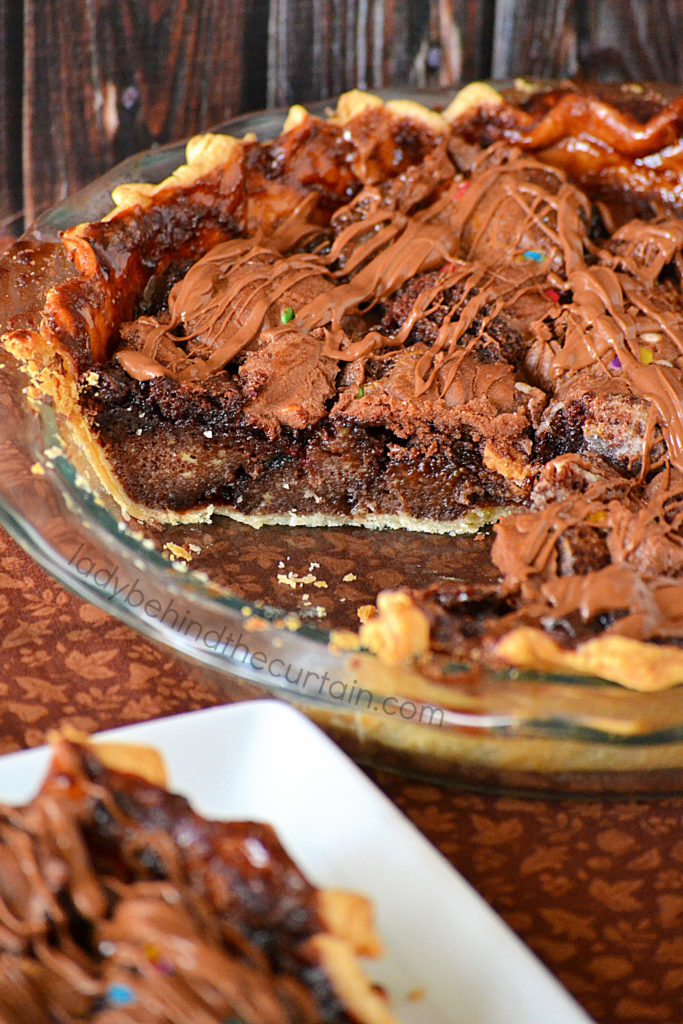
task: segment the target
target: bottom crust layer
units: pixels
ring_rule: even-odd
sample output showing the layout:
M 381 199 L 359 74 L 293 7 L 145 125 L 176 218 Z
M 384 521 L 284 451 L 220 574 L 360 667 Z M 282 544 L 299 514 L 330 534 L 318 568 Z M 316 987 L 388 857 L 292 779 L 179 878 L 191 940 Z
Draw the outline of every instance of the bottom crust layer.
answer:
M 224 515 L 257 529 L 270 525 L 316 527 L 334 527 L 347 526 L 360 527 L 373 530 L 403 530 L 433 534 L 456 535 L 473 534 L 483 527 L 495 522 L 509 510 L 501 507 L 474 509 L 455 519 L 449 520 L 423 519 L 409 515 L 393 514 L 369 514 L 350 516 L 321 513 L 313 514 L 284 513 L 276 514 L 243 514 L 228 507 L 214 506 L 213 514 Z

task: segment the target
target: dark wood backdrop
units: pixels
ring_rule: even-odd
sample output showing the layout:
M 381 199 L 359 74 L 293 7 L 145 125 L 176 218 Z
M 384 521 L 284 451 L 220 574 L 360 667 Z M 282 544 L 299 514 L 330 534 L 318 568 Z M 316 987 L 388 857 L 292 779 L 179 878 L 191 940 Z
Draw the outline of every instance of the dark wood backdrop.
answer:
M 244 110 L 328 97 L 354 85 L 372 89 L 385 85 L 420 87 L 447 86 L 474 78 L 526 76 L 683 81 L 683 0 L 0 0 L 0 235 L 5 234 L 14 213 L 23 208 L 28 219 L 133 151 L 189 135 Z

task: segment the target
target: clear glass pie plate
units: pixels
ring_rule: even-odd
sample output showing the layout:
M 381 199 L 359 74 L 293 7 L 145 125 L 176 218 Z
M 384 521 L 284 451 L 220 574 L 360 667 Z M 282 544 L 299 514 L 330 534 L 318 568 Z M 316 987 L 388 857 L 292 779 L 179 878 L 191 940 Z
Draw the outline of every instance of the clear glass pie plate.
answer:
M 480 555 L 486 544 L 472 539 L 343 528 L 328 529 L 265 527 L 259 531 L 222 517 L 209 524 L 146 530 L 124 521 L 59 431 L 50 407 L 32 407 L 25 393 L 27 379 L 5 353 L 0 370 L 0 520 L 29 554 L 68 589 L 112 613 L 154 642 L 165 645 L 211 679 L 227 701 L 273 695 L 296 704 L 320 724 L 359 761 L 462 786 L 593 795 L 683 792 L 683 686 L 656 694 L 639 693 L 595 679 L 580 679 L 451 665 L 441 679 L 431 679 L 409 668 L 389 668 L 365 652 L 341 650 L 330 644 L 330 629 L 357 627 L 357 607 L 372 602 L 378 590 L 403 584 L 423 586 L 440 574 L 468 578 L 488 571 Z M 134 156 L 42 217 L 27 237 L 49 243 L 67 226 L 103 216 L 111 207 L 110 189 L 124 181 L 159 181 L 183 161 L 183 146 L 179 144 Z M 285 113 L 275 111 L 239 117 L 220 128 L 238 136 L 249 130 L 266 139 L 278 133 Z M 0 263 L 0 283 L 13 287 L 6 256 Z M 444 104 L 444 95 L 426 94 L 423 102 Z M 192 560 L 176 556 L 182 546 Z

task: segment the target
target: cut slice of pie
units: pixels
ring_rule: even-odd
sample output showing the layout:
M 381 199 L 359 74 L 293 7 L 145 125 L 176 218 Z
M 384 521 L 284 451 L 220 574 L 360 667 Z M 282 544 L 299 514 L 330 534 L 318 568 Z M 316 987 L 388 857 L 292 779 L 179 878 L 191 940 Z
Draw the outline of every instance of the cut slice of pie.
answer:
M 370 903 L 358 894 L 317 888 L 304 877 L 267 824 L 246 821 L 214 822 L 198 816 L 184 798 L 165 789 L 163 764 L 154 750 L 64 737 L 57 739 L 51 767 L 39 794 L 25 807 L 0 806 L 2 834 L 0 893 L 4 913 L 0 944 L 0 1011 L 5 1020 L 116 1022 L 120 1024 L 178 1024 L 182 1021 L 258 1024 L 396 1024 L 384 993 L 369 982 L 357 959 L 381 954 Z

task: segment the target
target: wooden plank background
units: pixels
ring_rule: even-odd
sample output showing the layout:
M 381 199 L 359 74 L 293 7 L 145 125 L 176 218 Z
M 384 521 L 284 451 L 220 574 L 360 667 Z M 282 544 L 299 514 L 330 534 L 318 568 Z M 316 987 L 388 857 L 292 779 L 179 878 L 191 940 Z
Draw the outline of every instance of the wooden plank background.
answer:
M 683 0 L 201 0 L 0 0 L 0 230 L 23 207 L 27 220 L 132 152 L 191 134 L 245 110 L 330 97 L 355 84 L 370 89 L 391 85 L 408 88 L 448 86 L 474 78 L 528 76 L 683 81 Z

